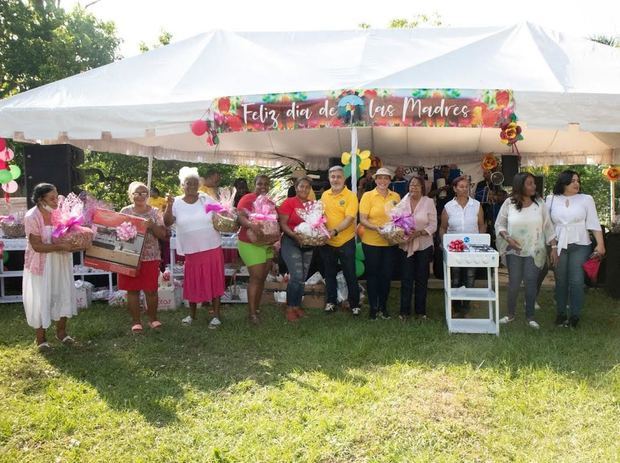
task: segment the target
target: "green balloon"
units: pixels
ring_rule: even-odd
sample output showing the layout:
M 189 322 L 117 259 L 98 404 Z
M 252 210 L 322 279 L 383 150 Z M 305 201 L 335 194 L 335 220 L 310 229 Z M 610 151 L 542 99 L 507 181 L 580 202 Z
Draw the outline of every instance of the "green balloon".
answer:
M 21 169 L 16 165 L 11 165 L 9 168 L 9 170 L 13 180 L 17 180 L 21 175 Z
M 9 255 L 8 251 L 3 251 L 2 259 L 4 264 L 8 263 L 9 259 Z
M 10 171 L 8 170 L 0 170 L 0 182 L 1 184 L 5 184 L 11 181 L 13 178 Z
M 365 260 L 365 257 L 363 251 L 362 243 L 360 242 L 359 241 L 356 245 L 355 259 L 361 261 Z
M 362 260 L 356 260 L 355 264 L 356 268 L 356 275 L 358 278 L 362 276 L 364 274 L 365 270 L 365 266 Z

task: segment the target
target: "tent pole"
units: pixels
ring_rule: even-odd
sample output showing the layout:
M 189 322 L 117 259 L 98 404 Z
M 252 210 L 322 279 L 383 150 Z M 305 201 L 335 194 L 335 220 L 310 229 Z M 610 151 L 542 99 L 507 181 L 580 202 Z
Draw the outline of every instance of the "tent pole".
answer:
M 611 223 L 613 223 L 615 219 L 616 214 L 615 211 L 615 183 L 617 183 L 613 181 L 611 182 L 610 183 L 610 219 Z
M 151 189 L 152 176 L 153 162 L 153 155 L 149 155 L 148 158 L 148 163 L 147 182 L 147 187 L 150 192 Z

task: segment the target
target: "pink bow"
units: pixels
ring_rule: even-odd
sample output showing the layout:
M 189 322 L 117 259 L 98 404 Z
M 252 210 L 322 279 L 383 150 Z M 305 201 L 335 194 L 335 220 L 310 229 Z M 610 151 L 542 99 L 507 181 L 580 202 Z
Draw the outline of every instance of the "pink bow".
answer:
M 52 235 L 53 238 L 59 238 L 65 235 L 70 232 L 73 227 L 82 225 L 84 219 L 82 215 L 78 217 L 70 217 L 57 225 L 54 229 Z

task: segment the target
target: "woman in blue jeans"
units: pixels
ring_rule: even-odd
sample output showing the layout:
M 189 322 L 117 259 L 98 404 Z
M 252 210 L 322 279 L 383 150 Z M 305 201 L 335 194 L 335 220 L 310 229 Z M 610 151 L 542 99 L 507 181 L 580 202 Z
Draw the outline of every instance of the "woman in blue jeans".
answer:
M 582 266 L 593 253 L 589 234 L 590 230 L 595 237 L 596 243 L 594 254 L 600 257 L 604 256 L 606 252 L 601 228 L 593 198 L 580 192 L 580 178 L 577 172 L 571 170 L 567 170 L 560 173 L 553 190 L 553 194 L 547 197 L 546 202 L 555 231 L 558 238 L 558 250 L 559 260 L 555 269 L 556 288 L 555 293 L 557 315 L 556 326 L 569 326 L 576 327 L 579 321 L 584 300 L 584 272 Z M 567 310 L 567 303 L 570 310 L 570 316 Z
M 305 203 L 309 202 L 309 196 L 311 189 L 311 179 L 307 177 L 299 177 L 295 183 L 296 196 L 286 199 L 278 209 L 279 219 L 281 228 L 284 233 L 281 240 L 281 255 L 286 264 L 289 274 L 289 281 L 287 287 L 287 321 L 294 321 L 305 315 L 301 307 L 305 282 L 312 258 L 314 247 L 302 247 L 294 230 L 302 221 L 297 213 L 297 209 L 303 209 Z

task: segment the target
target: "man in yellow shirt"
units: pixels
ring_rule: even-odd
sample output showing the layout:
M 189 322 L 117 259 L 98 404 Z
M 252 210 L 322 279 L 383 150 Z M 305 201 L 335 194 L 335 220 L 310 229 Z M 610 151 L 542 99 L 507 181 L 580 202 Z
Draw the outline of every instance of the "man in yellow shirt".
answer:
M 156 208 L 163 213 L 165 209 L 167 203 L 166 198 L 160 196 L 160 191 L 155 187 L 151 187 L 150 195 L 147 201 L 147 204 L 154 208 Z
M 359 297 L 359 290 L 355 268 L 355 253 L 356 249 L 355 236 L 355 220 L 358 210 L 358 201 L 356 195 L 345 186 L 344 169 L 340 166 L 334 166 L 327 171 L 331 188 L 323 193 L 320 200 L 323 202 L 327 228 L 330 233 L 330 238 L 325 246 L 319 248 L 325 271 L 327 298 L 325 309 L 325 313 L 332 313 L 336 311 L 337 295 L 337 287 L 336 278 L 338 261 L 340 264 L 348 287 L 348 299 L 353 315 L 357 315 L 361 313 Z
M 200 177 L 200 186 L 199 191 L 204 193 L 216 200 L 218 200 L 218 189 L 221 178 L 221 175 L 215 170 L 209 170 L 204 177 Z

